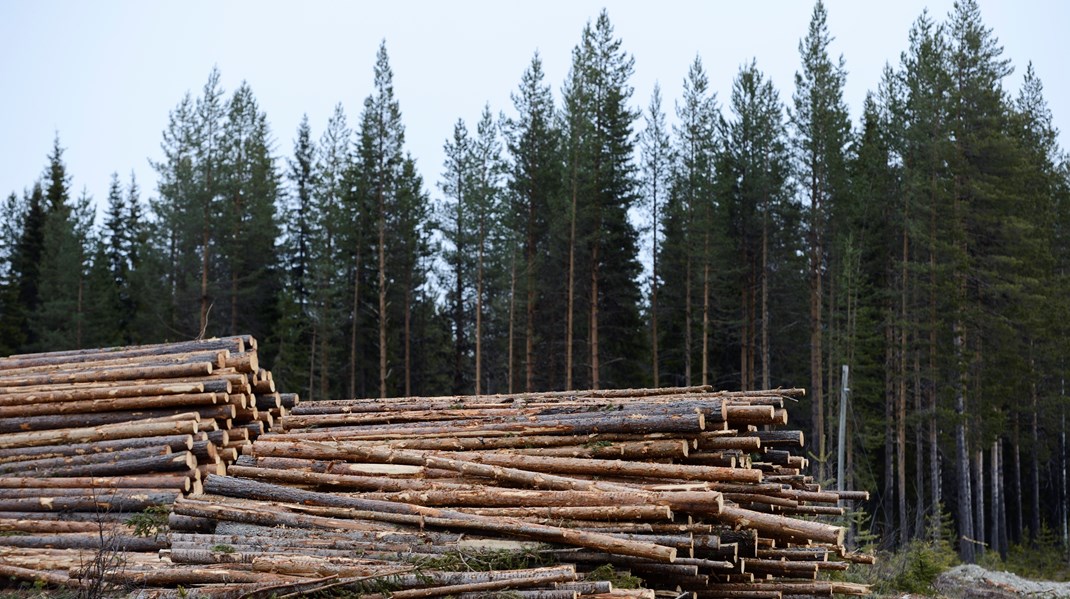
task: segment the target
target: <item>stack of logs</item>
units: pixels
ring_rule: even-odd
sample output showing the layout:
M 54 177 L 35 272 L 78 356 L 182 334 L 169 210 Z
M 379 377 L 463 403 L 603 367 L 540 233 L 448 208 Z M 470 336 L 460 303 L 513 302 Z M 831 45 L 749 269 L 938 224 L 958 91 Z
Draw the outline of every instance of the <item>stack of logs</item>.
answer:
M 258 367 L 256 340 L 248 336 L 164 344 L 19 355 L 0 359 L 0 570 L 30 566 L 43 570 L 63 570 L 82 561 L 81 549 L 98 547 L 104 534 L 117 552 L 152 551 L 129 559 L 157 559 L 156 552 L 167 545 L 164 538 L 135 537 L 128 521 L 133 515 L 152 509 L 166 509 L 184 492 L 200 493 L 203 477 L 225 473 L 226 465 L 235 461 L 241 450 L 298 402 L 296 396 L 276 393 L 270 373 Z
M 716 394 L 703 387 L 677 389 L 552 393 L 499 396 L 326 401 L 302 404 L 249 447 L 224 476 L 208 476 L 203 495 L 180 499 L 173 507 L 169 561 L 204 576 L 198 582 L 241 584 L 199 587 L 203 593 L 222 596 L 278 589 L 332 587 L 366 579 L 364 594 L 389 587 L 395 597 L 427 597 L 509 590 L 530 597 L 607 596 L 608 587 L 589 578 L 604 565 L 645 580 L 645 591 L 612 591 L 616 595 L 769 598 L 797 595 L 866 594 L 866 586 L 831 581 L 825 574 L 844 571 L 850 563 L 872 563 L 872 557 L 846 551 L 843 528 L 818 520 L 843 516 L 842 502 L 867 498 L 866 492 L 827 492 L 803 473 L 807 460 L 790 453 L 804 441 L 799 431 L 768 430 L 787 421 L 784 403 L 800 390 Z M 474 564 L 500 564 L 499 549 L 528 566 L 501 575 L 461 571 Z M 123 580 L 148 584 L 152 569 L 140 568 Z

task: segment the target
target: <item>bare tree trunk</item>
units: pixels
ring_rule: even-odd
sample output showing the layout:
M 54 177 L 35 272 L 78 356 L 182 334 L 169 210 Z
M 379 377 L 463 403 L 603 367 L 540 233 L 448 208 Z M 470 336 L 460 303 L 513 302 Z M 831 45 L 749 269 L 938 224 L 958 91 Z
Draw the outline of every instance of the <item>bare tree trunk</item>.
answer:
M 690 252 L 686 260 L 685 287 L 685 325 L 684 356 L 685 386 L 692 386 L 692 324 L 693 320 L 692 315 L 692 262 Z
M 381 398 L 387 397 L 388 348 L 387 343 L 387 288 L 386 265 L 386 210 L 384 192 L 380 188 L 379 193 L 378 245 L 378 280 L 379 288 L 378 292 L 379 326 L 379 393 Z
M 1024 539 L 1024 507 L 1022 493 L 1021 463 L 1020 446 L 1020 426 L 1018 416 L 1015 412 L 1014 416 L 1013 439 L 1013 448 L 1014 486 L 1016 513 L 1014 537 L 1016 542 L 1021 543 Z
M 997 438 L 992 445 L 990 454 L 991 480 L 991 501 L 989 525 L 989 530 L 990 546 L 993 551 L 1003 554 L 1004 550 L 1000 543 L 1001 538 L 1000 529 L 1000 518 L 1001 492 L 1000 488 L 1001 466 L 999 462 L 999 439 Z
M 1039 534 L 1041 527 L 1040 498 L 1040 479 L 1039 472 L 1041 459 L 1032 459 L 1032 512 L 1031 539 L 1035 542 Z M 1038 375 L 1032 367 L 1033 376 L 1031 378 L 1031 402 L 1032 406 L 1031 425 L 1032 448 L 1035 456 L 1040 447 L 1038 417 L 1038 396 L 1036 380 Z M 1033 359 L 1031 355 L 1030 362 L 1033 367 Z
M 203 338 L 206 333 L 208 312 L 209 308 L 208 285 L 209 253 L 209 237 L 208 215 L 205 213 L 205 221 L 202 231 L 202 253 L 201 290 L 201 300 L 199 330 L 198 338 Z
M 768 198 L 763 212 L 762 245 L 761 268 L 761 345 L 762 389 L 767 389 L 771 388 L 769 344 L 768 273 Z
M 908 266 L 909 254 L 909 235 L 904 231 L 902 242 L 900 285 L 900 302 L 899 355 L 897 366 L 896 431 L 896 451 L 898 482 L 898 506 L 901 546 L 905 546 L 909 540 L 909 532 L 907 524 L 906 469 L 906 440 L 907 366 L 908 354 L 907 331 L 908 296 L 910 287 Z
M 84 309 L 83 303 L 84 281 L 83 273 L 79 272 L 77 291 L 76 326 L 76 340 L 75 349 L 82 349 L 83 339 L 83 331 Z
M 703 272 L 703 308 L 702 325 L 701 374 L 701 384 L 705 386 L 709 384 L 709 364 L 708 353 L 710 332 L 709 319 L 710 288 L 709 281 L 710 270 L 708 253 L 709 237 L 709 232 L 706 231 L 704 244 L 705 246 Z
M 740 390 L 748 390 L 748 381 L 750 377 L 748 371 L 749 357 L 750 330 L 749 323 L 751 319 L 750 306 L 751 305 L 748 290 L 749 276 L 745 275 L 743 281 L 740 300 L 741 304 L 740 343 Z
M 884 496 L 887 500 L 883 502 L 885 517 L 885 537 L 890 544 L 889 549 L 894 548 L 895 530 L 895 512 L 892 499 L 895 495 L 895 463 L 894 459 L 895 445 L 895 421 L 896 417 L 895 402 L 896 393 L 894 377 L 897 347 L 894 342 L 895 332 L 893 325 L 887 325 L 885 331 L 885 362 L 884 367 L 885 382 L 884 387 L 885 413 L 884 480 Z
M 810 368 L 812 400 L 812 417 L 817 454 L 818 480 L 825 480 L 825 465 L 826 445 L 824 416 L 825 412 L 823 386 L 823 314 L 823 272 L 822 265 L 823 257 L 822 220 L 821 216 L 823 209 L 816 176 L 812 182 L 811 199 L 810 267 L 809 285 L 810 289 Z
M 357 352 L 357 340 L 359 305 L 359 292 L 360 272 L 361 254 L 359 242 L 355 258 L 354 265 L 353 304 L 352 318 L 350 336 L 349 377 L 349 393 L 350 397 L 357 398 L 356 378 L 357 362 L 356 358 Z
M 411 377 L 411 338 L 412 290 L 411 271 L 410 276 L 406 286 L 403 323 L 404 381 L 404 395 L 408 397 L 412 396 Z
M 1070 529 L 1068 529 L 1068 501 L 1067 466 L 1066 460 L 1067 454 L 1066 418 L 1065 397 L 1065 380 L 1062 379 L 1060 393 L 1061 426 L 1060 431 L 1060 523 L 1064 548 L 1070 547 Z
M 658 280 L 657 275 L 658 239 L 658 209 L 656 186 L 653 198 L 653 220 L 652 253 L 651 300 L 651 328 L 652 350 L 652 369 L 653 387 L 657 389 L 660 385 L 659 364 L 658 313 Z
M 984 480 L 984 453 L 983 449 L 979 449 L 974 452 L 973 466 L 975 487 L 976 491 L 973 495 L 974 499 L 974 514 L 975 518 L 974 527 L 974 538 L 977 543 L 977 551 L 980 557 L 984 555 L 986 538 L 985 529 L 985 516 L 984 491 L 985 487 Z
M 481 221 L 479 229 L 479 244 L 477 264 L 476 312 L 475 339 L 475 385 L 474 389 L 476 397 L 481 395 L 482 359 L 482 307 L 483 285 L 483 271 L 485 228 L 485 224 Z
M 508 377 L 507 390 L 510 394 L 514 393 L 515 371 L 515 315 L 516 293 L 516 257 L 514 248 L 511 258 L 510 267 L 509 313 L 508 330 L 508 351 L 507 349 L 508 361 L 507 369 Z
M 924 426 L 920 421 L 914 425 L 916 449 L 915 447 L 915 499 L 916 503 L 915 514 L 914 539 L 920 539 L 925 537 L 925 476 L 924 469 L 925 465 L 924 444 Z M 925 413 L 924 398 L 921 389 L 920 351 L 913 351 L 914 361 L 914 409 L 917 414 Z
M 573 390 L 573 330 L 574 308 L 575 258 L 576 232 L 577 186 L 574 173 L 570 213 L 569 263 L 568 268 L 566 328 L 566 356 L 565 373 L 566 377 L 565 390 Z
M 317 339 L 319 324 L 317 323 L 313 325 L 309 351 L 308 391 L 307 396 L 308 400 L 311 401 L 315 399 L 313 391 L 314 387 L 315 357 L 318 350 L 317 345 Z
M 958 501 L 959 551 L 960 557 L 964 562 L 971 563 L 975 562 L 975 548 L 972 541 L 973 537 L 972 489 L 970 475 L 969 453 L 966 430 L 966 373 L 960 370 L 954 388 L 956 420 L 955 430 L 956 450 L 956 466 L 958 482 Z M 965 351 L 965 336 L 964 325 L 957 319 L 953 325 L 954 354 L 958 364 L 962 364 Z
M 599 369 L 599 338 L 598 311 L 599 285 L 598 275 L 599 243 L 596 241 L 592 249 L 591 282 L 590 314 L 589 321 L 590 371 L 590 388 L 595 390 L 599 389 L 600 374 Z

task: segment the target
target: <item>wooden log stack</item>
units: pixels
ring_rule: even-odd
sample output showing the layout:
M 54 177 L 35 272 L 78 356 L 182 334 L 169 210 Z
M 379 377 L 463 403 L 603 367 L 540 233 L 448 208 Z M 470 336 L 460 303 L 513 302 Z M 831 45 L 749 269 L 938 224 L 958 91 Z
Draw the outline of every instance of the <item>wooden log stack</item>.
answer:
M 255 339 L 245 336 L 175 343 L 31 354 L 0 358 L 0 554 L 0 565 L 16 567 L 22 562 L 60 565 L 85 558 L 86 550 L 105 546 L 111 554 L 150 553 L 139 558 L 158 562 L 156 552 L 166 546 L 166 537 L 139 537 L 132 518 L 164 511 L 183 493 L 199 493 L 204 476 L 225 473 L 226 465 L 235 461 L 241 450 L 286 412 L 269 372 L 259 367 Z M 55 575 L 66 578 L 68 569 L 61 566 Z
M 801 394 L 799 390 L 729 393 L 690 388 L 488 396 L 327 401 L 301 404 L 243 452 L 225 477 L 207 477 L 202 495 L 182 498 L 174 506 L 169 560 L 201 567 L 238 567 L 272 575 L 346 580 L 377 575 L 398 593 L 459 594 L 387 572 L 411 568 L 444 576 L 443 566 L 487 562 L 496 549 L 534 560 L 527 567 L 568 566 L 576 580 L 509 588 L 540 596 L 605 595 L 607 591 L 573 588 L 606 566 L 643 579 L 647 592 L 700 597 L 779 597 L 797 595 L 866 594 L 867 587 L 829 580 L 825 574 L 844 571 L 852 562 L 869 563 L 872 557 L 850 553 L 844 546 L 844 528 L 821 520 L 842 516 L 844 501 L 866 498 L 865 492 L 827 492 L 803 473 L 807 461 L 790 453 L 804 440 L 798 431 L 769 429 L 786 423 L 785 400 Z
M 844 548 L 844 529 L 835 523 L 851 500 L 864 499 L 865 492 L 829 492 L 807 476 L 801 432 L 787 429 L 786 402 L 801 394 L 800 389 L 715 393 L 707 387 L 331 401 L 297 404 L 297 397 L 278 393 L 268 372 L 259 367 L 252 338 L 237 337 L 178 344 L 18 356 L 0 360 L 0 553 L 0 576 L 77 587 L 137 588 L 137 597 L 289 597 L 340 587 L 372 597 L 509 596 L 535 599 L 692 598 L 860 595 L 867 587 L 835 581 L 827 575 L 873 559 Z M 163 505 L 170 532 L 146 531 L 129 515 Z M 639 580 L 645 588 L 621 588 Z

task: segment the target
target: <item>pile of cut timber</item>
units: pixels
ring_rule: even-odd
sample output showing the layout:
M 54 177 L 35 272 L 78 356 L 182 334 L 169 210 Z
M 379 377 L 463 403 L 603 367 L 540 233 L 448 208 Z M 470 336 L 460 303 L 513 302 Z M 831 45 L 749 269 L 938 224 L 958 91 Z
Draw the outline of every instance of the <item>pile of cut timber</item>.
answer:
M 113 549 L 120 552 L 152 551 L 141 558 L 157 561 L 156 551 L 167 546 L 164 539 L 136 537 L 127 522 L 135 514 L 171 504 L 184 492 L 200 492 L 203 476 L 225 473 L 226 465 L 236 460 L 242 448 L 285 413 L 284 402 L 294 405 L 298 398 L 276 394 L 270 373 L 258 367 L 255 339 L 246 336 L 166 344 L 18 355 L 0 359 L 0 569 L 24 565 L 66 571 L 63 553 L 77 562 L 81 550 L 98 546 L 104 533 Z
M 778 598 L 787 595 L 866 594 L 865 586 L 823 580 L 822 573 L 845 570 L 851 562 L 872 563 L 872 558 L 845 550 L 843 528 L 819 520 L 844 514 L 843 501 L 866 498 L 865 492 L 827 492 L 802 473 L 807 461 L 790 453 L 803 444 L 800 431 L 767 429 L 787 423 L 784 400 L 801 393 L 797 390 L 733 393 L 687 388 L 458 397 L 328 401 L 302 404 L 249 447 L 224 476 L 207 477 L 202 495 L 182 498 L 173 506 L 169 560 L 191 571 L 212 569 L 216 577 L 241 574 L 242 594 L 283 585 L 340 585 L 367 578 L 394 591 L 393 597 L 426 597 L 510 590 L 532 597 L 603 596 L 607 587 L 588 578 L 604 564 L 644 579 L 647 590 L 629 592 L 636 597 L 697 592 L 700 597 Z M 463 572 L 467 566 L 501 562 L 500 549 L 528 561 L 505 580 L 479 572 Z M 201 587 L 207 593 L 237 592 L 231 587 Z

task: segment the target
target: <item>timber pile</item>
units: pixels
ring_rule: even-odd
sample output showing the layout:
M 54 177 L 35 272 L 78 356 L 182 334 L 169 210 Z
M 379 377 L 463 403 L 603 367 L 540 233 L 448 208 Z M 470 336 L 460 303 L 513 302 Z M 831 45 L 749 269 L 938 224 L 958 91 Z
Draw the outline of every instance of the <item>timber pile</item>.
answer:
M 31 354 L 0 358 L 0 576 L 19 576 L 3 569 L 33 566 L 66 580 L 70 564 L 84 565 L 86 550 L 100 548 L 105 536 L 109 553 L 126 555 L 129 561 L 159 561 L 155 553 L 167 546 L 164 538 L 136 536 L 130 518 L 145 511 L 151 525 L 152 511 L 167 510 L 183 492 L 200 492 L 204 476 L 224 473 L 227 464 L 236 461 L 241 449 L 284 414 L 283 397 L 276 392 L 269 372 L 259 368 L 255 339 L 247 336 L 165 344 Z M 286 396 L 292 407 L 297 396 Z
M 788 422 L 783 400 L 802 393 L 797 390 L 716 394 L 704 388 L 556 393 L 497 396 L 328 401 L 302 404 L 243 452 L 226 476 L 208 476 L 203 495 L 182 498 L 173 505 L 170 549 L 163 552 L 171 563 L 241 575 L 242 594 L 277 585 L 340 585 L 367 578 L 396 597 L 425 597 L 508 590 L 532 597 L 609 597 L 609 588 L 588 578 L 603 564 L 644 579 L 647 590 L 612 592 L 626 595 L 773 598 L 795 595 L 866 594 L 865 586 L 823 580 L 822 573 L 844 571 L 850 563 L 872 563 L 872 557 L 846 551 L 843 528 L 818 520 L 843 515 L 842 501 L 866 498 L 865 492 L 827 492 L 802 473 L 807 461 L 790 453 L 803 444 L 800 431 L 765 430 Z M 530 560 L 503 580 L 464 570 L 473 564 L 500 563 L 499 549 Z M 206 592 L 223 594 L 235 592 L 204 586 Z

